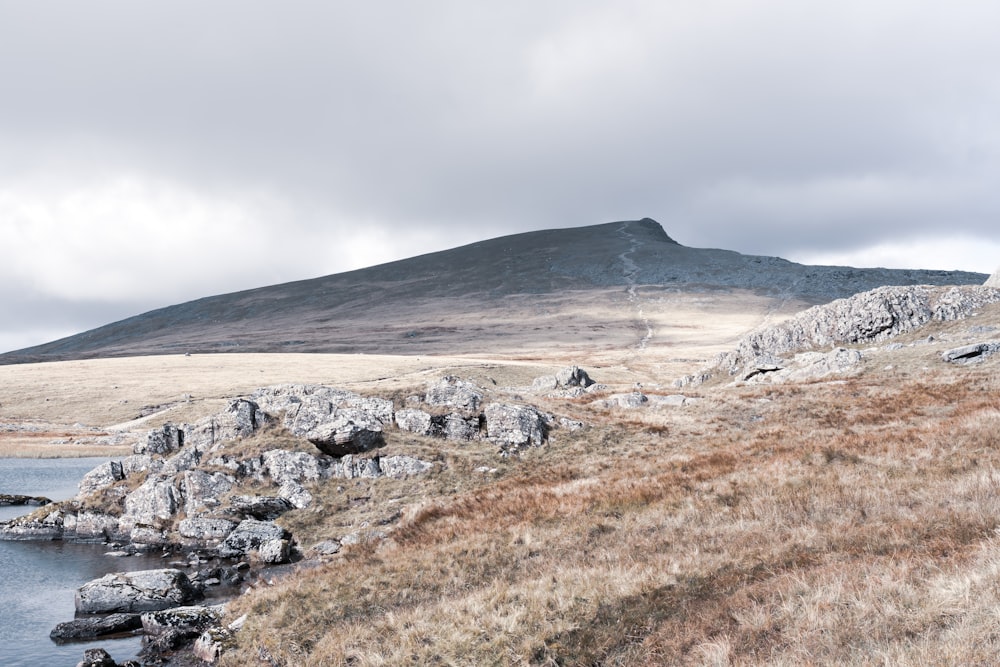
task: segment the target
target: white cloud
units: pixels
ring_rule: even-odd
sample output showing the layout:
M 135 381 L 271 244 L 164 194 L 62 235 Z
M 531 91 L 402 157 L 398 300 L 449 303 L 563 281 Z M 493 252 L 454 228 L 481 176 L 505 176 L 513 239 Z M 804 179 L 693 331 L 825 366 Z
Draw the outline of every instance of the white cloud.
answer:
M 832 252 L 816 251 L 795 253 L 786 258 L 803 264 L 843 266 L 947 270 L 961 270 L 992 274 L 997 268 L 1000 261 L 1000 242 L 982 238 L 975 238 L 963 235 L 958 237 L 945 236 L 896 242 L 887 242 L 857 249 Z

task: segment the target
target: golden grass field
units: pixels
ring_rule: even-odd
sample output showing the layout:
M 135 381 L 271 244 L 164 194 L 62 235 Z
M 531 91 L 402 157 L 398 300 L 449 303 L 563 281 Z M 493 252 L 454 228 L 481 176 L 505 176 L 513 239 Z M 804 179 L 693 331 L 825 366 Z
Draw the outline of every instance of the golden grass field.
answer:
M 229 618 L 249 614 L 236 646 L 220 659 L 223 665 L 991 665 L 1000 653 L 1000 360 L 955 367 L 940 361 L 941 344 L 919 344 L 930 332 L 947 340 L 971 326 L 966 322 L 932 327 L 899 340 L 912 346 L 874 353 L 858 374 L 802 384 L 739 386 L 720 381 L 685 392 L 699 401 L 683 407 L 607 409 L 580 399 L 529 398 L 543 409 L 588 423 L 583 432 L 554 431 L 547 445 L 504 460 L 487 443 L 459 444 L 389 432 L 386 453 L 409 453 L 442 464 L 427 478 L 404 480 L 338 480 L 314 489 L 317 505 L 281 517 L 305 550 L 319 540 L 355 531 L 387 530 L 387 540 L 365 540 L 330 557 L 304 560 L 293 572 L 260 584 L 230 604 Z M 227 397 L 278 382 L 318 382 L 396 397 L 448 372 L 500 388 L 527 386 L 533 378 L 575 361 L 616 392 L 641 381 L 647 393 L 675 393 L 669 383 L 740 333 L 767 316 L 759 308 L 736 323 L 715 324 L 714 336 L 682 345 L 659 337 L 643 351 L 626 341 L 578 351 L 573 360 L 535 347 L 516 358 L 301 355 L 206 355 L 154 357 L 0 367 L 0 423 L 47 423 L 65 439 L 120 427 L 149 428 L 167 420 L 186 421 L 216 410 Z M 0 433 L 4 453 L 72 452 L 76 444 L 47 445 L 52 436 Z M 240 447 L 288 446 L 280 434 L 265 431 Z M 1000 312 L 990 307 L 974 323 L 1000 326 Z

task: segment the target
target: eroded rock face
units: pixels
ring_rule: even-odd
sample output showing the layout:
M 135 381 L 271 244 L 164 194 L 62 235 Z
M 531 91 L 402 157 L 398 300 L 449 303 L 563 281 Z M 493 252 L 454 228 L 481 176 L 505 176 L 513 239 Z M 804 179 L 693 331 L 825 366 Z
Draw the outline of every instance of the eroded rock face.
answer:
M 1000 267 L 998 269 L 984 284 L 984 286 L 993 288 L 1000 289 Z
M 156 475 L 149 478 L 135 490 L 127 495 L 124 502 L 125 511 L 118 524 L 122 532 L 129 533 L 135 525 L 163 526 L 170 523 L 184 503 L 183 494 L 175 484 L 174 476 Z
M 484 413 L 488 438 L 506 449 L 515 449 L 527 446 L 540 446 L 544 442 L 547 432 L 546 420 L 542 414 L 534 408 L 529 406 L 492 403 L 487 406 Z
M 77 612 L 86 614 L 124 612 L 136 612 L 160 610 L 185 604 L 196 599 L 199 595 L 188 578 L 181 570 L 165 569 L 109 574 L 85 584 L 76 592 L 75 603 Z
M 236 527 L 237 523 L 229 519 L 205 517 L 188 517 L 178 523 L 178 532 L 181 537 L 195 540 L 202 542 L 220 541 L 226 538 Z
M 788 353 L 836 345 L 879 342 L 916 329 L 930 321 L 950 321 L 965 318 L 984 305 L 1000 301 L 1000 291 L 983 286 L 935 287 L 919 286 L 883 287 L 808 309 L 777 325 L 750 333 L 739 342 L 736 349 L 717 358 L 714 366 L 732 375 L 744 372 L 760 357 L 770 355 L 782 356 Z

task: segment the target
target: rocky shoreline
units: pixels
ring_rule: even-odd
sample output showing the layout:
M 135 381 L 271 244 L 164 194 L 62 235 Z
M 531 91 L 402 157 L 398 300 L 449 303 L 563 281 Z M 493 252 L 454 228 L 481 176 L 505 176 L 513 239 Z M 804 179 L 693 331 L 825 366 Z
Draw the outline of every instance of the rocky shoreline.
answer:
M 199 660 L 213 662 L 238 630 L 239 623 L 224 620 L 224 605 L 199 605 L 206 591 L 228 589 L 234 595 L 269 567 L 336 554 L 343 545 L 385 537 L 391 528 L 328 537 L 315 545 L 305 545 L 276 521 L 287 512 L 313 507 L 316 489 L 332 480 L 405 479 L 430 474 L 444 464 L 402 454 L 381 455 L 387 429 L 456 441 L 489 443 L 504 457 L 544 443 L 559 420 L 527 404 L 489 401 L 485 391 L 471 383 L 449 375 L 398 407 L 390 400 L 319 385 L 284 385 L 262 388 L 247 397 L 233 399 L 224 411 L 193 424 L 165 424 L 150 431 L 134 445 L 132 455 L 100 465 L 84 476 L 75 499 L 44 505 L 30 514 L 0 525 L 0 540 L 58 540 L 105 543 L 118 555 L 159 552 L 172 559 L 164 569 L 110 574 L 81 586 L 76 593 L 76 619 L 59 624 L 49 635 L 58 642 L 87 640 L 124 633 L 141 633 L 147 638 L 142 658 L 161 662 L 178 651 L 192 651 Z M 580 394 L 594 383 L 575 366 L 551 378 L 541 378 L 536 388 Z M 96 653 L 81 664 L 114 665 L 109 655 Z M 25 496 L 24 503 L 45 501 Z

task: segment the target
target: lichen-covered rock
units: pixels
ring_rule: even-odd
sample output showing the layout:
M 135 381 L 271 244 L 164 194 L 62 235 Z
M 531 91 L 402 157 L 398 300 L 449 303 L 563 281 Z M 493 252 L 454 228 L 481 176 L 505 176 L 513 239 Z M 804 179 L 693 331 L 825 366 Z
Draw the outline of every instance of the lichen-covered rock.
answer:
M 164 455 L 172 453 L 184 446 L 184 430 L 171 423 L 166 423 L 161 427 L 150 431 L 145 440 L 137 442 L 132 449 L 135 454 L 151 454 Z
M 116 461 L 109 461 L 99 465 L 84 475 L 78 486 L 80 495 L 83 496 L 90 495 L 101 489 L 105 488 L 125 478 L 121 463 Z
M 119 517 L 97 511 L 81 511 L 74 515 L 67 514 L 64 519 L 65 538 L 71 537 L 81 541 L 98 540 L 103 541 L 117 538 L 120 534 L 119 529 Z
M 212 626 L 219 624 L 224 612 L 224 605 L 213 606 L 185 606 L 162 610 L 148 612 L 141 614 L 141 626 L 145 635 L 152 637 L 158 637 L 172 631 L 178 631 L 193 638 Z
M 338 409 L 330 418 L 314 427 L 305 434 L 306 438 L 325 454 L 336 457 L 364 452 L 380 446 L 384 443 L 381 423 L 366 413 L 355 409 Z
M 196 469 L 184 472 L 181 476 L 180 489 L 184 498 L 184 508 L 187 515 L 192 516 L 197 514 L 204 509 L 211 509 L 219 506 L 221 497 L 232 489 L 236 483 L 234 478 L 221 472 L 209 473 Z
M 324 466 L 317 457 L 305 452 L 294 452 L 278 449 L 265 452 L 262 456 L 263 468 L 275 484 L 280 485 L 288 482 L 317 481 L 325 475 Z
M 977 362 L 1000 351 L 1000 341 L 992 340 L 994 341 L 985 341 L 948 350 L 942 353 L 942 359 L 947 362 L 958 363 L 964 363 Z
M 237 523 L 228 519 L 207 517 L 187 517 L 178 523 L 178 533 L 181 537 L 195 540 L 201 542 L 211 542 L 223 540 L 236 528 Z
M 271 564 L 280 564 L 289 562 L 291 550 L 291 544 L 289 539 L 273 539 L 263 542 L 257 549 L 258 558 L 262 563 Z
M 378 458 L 356 458 L 351 455 L 346 455 L 331 466 L 329 471 L 331 477 L 351 479 L 360 478 L 377 478 L 383 475 L 378 463 Z
M 141 485 L 125 497 L 123 514 L 119 521 L 119 527 L 122 533 L 128 533 L 137 524 L 153 526 L 160 526 L 170 523 L 184 504 L 183 494 L 176 486 L 173 476 L 163 475 L 155 475 L 150 477 Z
M 4 524 L 0 524 L 0 539 L 13 541 L 32 540 L 55 540 L 62 539 L 64 532 L 64 513 L 59 509 L 55 509 L 39 517 L 37 514 L 16 518 Z
M 433 434 L 433 430 L 432 417 L 429 413 L 419 409 L 411 408 L 407 408 L 396 411 L 395 416 L 397 427 L 402 430 L 422 435 L 429 436 Z
M 295 509 L 304 509 L 310 507 L 313 502 L 313 495 L 298 482 L 289 480 L 280 486 L 279 491 L 279 496 L 289 502 Z
M 399 479 L 426 474 L 434 468 L 433 464 L 416 458 L 403 455 L 394 456 L 380 457 L 378 460 L 378 465 L 380 470 L 383 475 L 394 479 Z
M 247 519 L 240 523 L 219 547 L 218 552 L 220 556 L 233 558 L 246 556 L 251 552 L 259 549 L 261 545 L 274 540 L 290 539 L 288 531 L 270 522 Z
M 931 321 L 951 321 L 967 317 L 986 304 L 1000 302 L 1000 290 L 984 286 L 938 287 L 918 285 L 902 287 L 882 287 L 808 309 L 779 324 L 752 332 L 741 339 L 735 350 L 719 356 L 712 365 L 731 375 L 738 374 L 761 355 L 783 355 L 787 353 L 836 345 L 878 342 L 916 329 Z
M 527 446 L 539 446 L 546 440 L 547 427 L 544 415 L 534 408 L 529 406 L 492 403 L 487 406 L 484 412 L 488 439 L 507 449 L 515 449 Z
M 426 404 L 452 407 L 468 412 L 477 412 L 482 404 L 484 394 L 482 390 L 473 383 L 464 381 L 457 377 L 448 375 L 442 378 L 435 384 L 429 387 L 424 398 Z
M 75 598 L 76 612 L 88 614 L 120 612 L 136 612 L 160 610 L 188 603 L 197 598 L 198 594 L 186 575 L 180 570 L 168 568 L 163 569 L 121 573 L 113 573 L 87 583 L 78 589 Z

